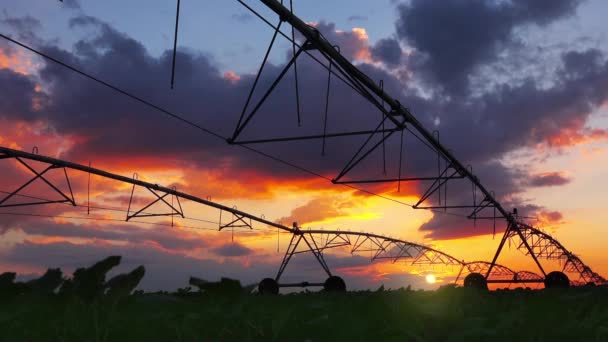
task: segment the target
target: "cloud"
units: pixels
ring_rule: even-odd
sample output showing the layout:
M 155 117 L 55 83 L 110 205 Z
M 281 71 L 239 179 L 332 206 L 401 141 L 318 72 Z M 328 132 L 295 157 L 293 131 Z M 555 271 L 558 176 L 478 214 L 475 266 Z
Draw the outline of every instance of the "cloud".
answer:
M 317 222 L 321 222 L 332 219 L 348 216 L 348 209 L 356 206 L 358 201 L 351 199 L 347 199 L 340 196 L 333 196 L 328 194 L 315 198 L 300 206 L 299 206 L 292 210 L 289 216 L 276 220 L 290 227 L 292 222 L 296 222 L 301 226 Z
M 179 251 L 177 252 L 199 249 L 209 246 L 202 234 L 196 234 L 179 228 L 179 223 L 175 228 L 167 227 L 161 227 L 145 228 L 132 224 L 111 224 L 104 221 L 104 225 L 84 224 L 76 224 L 68 222 L 52 223 L 47 223 L 39 221 L 23 224 L 16 223 L 17 227 L 28 234 L 33 235 L 68 238 L 76 238 L 94 240 L 104 240 L 110 242 L 126 242 L 134 244 L 141 244 L 150 243 L 168 250 Z
M 390 38 L 379 40 L 371 49 L 371 53 L 373 58 L 381 61 L 385 63 L 390 66 L 395 66 L 399 64 L 401 60 L 402 55 L 402 51 L 400 46 L 397 40 Z
M 342 55 L 351 60 L 370 60 L 369 45 L 369 39 L 365 28 L 354 28 L 350 31 L 344 31 L 336 29 L 336 27 L 334 23 L 324 21 L 320 21 L 314 25 L 323 35 L 331 43 L 338 46 Z
M 7 17 L 0 20 L 0 24 L 2 24 L 18 32 L 18 37 L 21 39 L 32 40 L 36 40 L 37 33 L 42 27 L 41 22 L 37 19 L 30 16 L 25 16 L 23 17 Z
M 81 9 L 81 7 L 79 1 L 80 0 L 60 0 L 65 6 L 71 9 Z
M 359 15 L 352 15 L 347 18 L 347 19 L 349 22 L 358 21 L 367 21 L 368 19 L 368 17 L 367 16 Z
M 563 214 L 557 211 L 541 211 L 538 216 L 539 221 L 543 224 L 556 224 L 560 223 L 563 219 Z
M 157 170 L 169 166 L 184 173 L 179 188 L 203 197 L 224 198 L 247 197 L 273 199 L 275 188 L 318 189 L 330 187 L 329 183 L 226 143 L 182 124 L 51 63 L 44 63 L 35 75 L 25 75 L 6 69 L 0 74 L 0 84 L 20 83 L 20 90 L 9 98 L 0 98 L 0 117 L 4 120 L 31 125 L 45 123 L 48 130 L 79 143 L 63 150 L 61 157 L 82 162 L 95 155 L 94 163 L 122 170 Z M 339 31 L 333 23 L 321 22 L 316 26 L 330 42 L 339 44 L 343 52 L 374 80 L 384 80 L 385 88 L 406 104 L 425 126 L 439 129 L 442 141 L 466 164 L 472 163 L 476 175 L 507 204 L 520 207 L 526 203 L 510 201 L 523 191 L 521 179 L 531 178 L 527 171 L 510 169 L 498 161 L 509 152 L 524 148 L 567 146 L 585 140 L 605 137 L 605 131 L 586 127 L 590 114 L 607 99 L 608 65 L 601 51 L 590 49 L 582 51 L 564 51 L 554 74 L 554 82 L 547 85 L 531 77 L 516 84 L 505 83 L 480 93 L 468 92 L 460 96 L 422 95 L 397 73 L 390 73 L 370 63 L 373 51 L 378 55 L 382 45 L 400 45 L 390 38 L 370 48 L 365 30 Z M 152 56 L 141 43 L 93 17 L 79 16 L 70 21 L 72 29 L 93 28 L 94 33 L 77 42 L 71 50 L 64 50 L 48 42 L 41 47 L 45 52 L 167 108 L 226 137 L 231 136 L 247 93 L 256 75 L 244 74 L 226 76 L 209 55 L 178 49 L 177 88 L 169 93 L 167 82 L 172 56 L 168 50 L 159 57 Z M 242 140 L 294 135 L 318 134 L 323 128 L 325 88 L 328 73 L 306 57 L 298 61 L 302 110 L 304 125 L 297 128 L 295 116 L 294 79 L 290 71 L 243 134 Z M 321 141 L 309 141 L 255 146 L 264 152 L 303 166 L 328 177 L 333 177 L 350 158 L 364 137 L 328 140 L 326 158 L 320 157 Z M 368 104 L 333 77 L 328 116 L 328 132 L 368 129 L 377 125 L 379 118 Z M 406 133 L 404 175 L 425 176 L 436 174 L 436 156 L 415 143 L 415 138 Z M 381 172 L 381 155 L 377 153 L 355 170 L 353 176 L 369 177 Z M 543 25 L 567 15 L 568 6 L 555 8 L 546 18 L 537 13 L 524 20 L 526 24 Z M 400 141 L 396 137 L 386 143 L 389 172 L 396 173 Z M 450 185 L 450 202 L 469 202 L 470 184 Z M 270 63 L 260 79 L 262 89 L 270 84 L 283 65 Z M 486 4 L 451 1 L 446 7 L 455 6 L 462 10 L 474 5 L 480 11 L 504 11 Z M 430 222 L 421 229 L 438 238 L 448 226 Z M 409 5 L 412 11 L 435 11 L 435 5 L 413 0 Z M 310 204 L 310 210 L 299 209 L 298 216 L 312 218 L 312 207 L 330 209 L 331 203 Z M 423 183 L 412 183 L 405 196 L 425 191 Z M 518 19 L 508 26 L 510 42 L 512 28 L 523 23 Z M 391 184 L 373 189 L 383 192 L 395 187 Z M 32 106 L 33 98 L 40 98 L 39 110 Z M 409 65 L 415 76 L 423 67 Z M 43 80 L 44 87 L 36 91 L 37 80 Z M 325 217 L 342 213 L 327 211 Z M 474 65 L 493 59 L 484 57 Z M 420 32 L 413 28 L 415 38 Z M 482 39 L 481 44 L 492 45 Z
M 517 28 L 533 25 L 542 26 L 574 14 L 581 0 L 560 0 L 541 5 L 538 1 L 528 0 L 505 1 L 465 0 L 452 0 L 439 2 L 415 0 L 398 6 L 398 19 L 396 23 L 396 32 L 403 41 L 409 43 L 416 51 L 410 62 L 439 85 L 450 92 L 461 94 L 468 89 L 469 75 L 481 65 L 494 61 L 503 50 L 508 49 L 519 43 L 515 32 Z
M 26 120 L 37 117 L 41 115 L 40 108 L 36 104 L 43 105 L 48 99 L 45 95 L 37 91 L 37 85 L 31 78 L 9 69 L 0 69 L 0 86 L 3 90 L 3 99 L 0 103 L 0 112 L 6 117 L 19 117 Z
M 233 242 L 234 243 L 227 243 L 220 246 L 212 249 L 211 252 L 219 256 L 228 257 L 240 257 L 250 255 L 254 253 L 254 250 L 247 247 L 241 244 Z
M 251 20 L 255 18 L 249 13 L 238 13 L 240 14 L 235 14 L 231 15 L 231 19 L 235 20 L 242 23 L 246 23 L 251 21 Z
M 557 186 L 564 185 L 570 183 L 571 179 L 559 172 L 548 172 L 535 175 L 529 180 L 530 185 L 536 187 Z

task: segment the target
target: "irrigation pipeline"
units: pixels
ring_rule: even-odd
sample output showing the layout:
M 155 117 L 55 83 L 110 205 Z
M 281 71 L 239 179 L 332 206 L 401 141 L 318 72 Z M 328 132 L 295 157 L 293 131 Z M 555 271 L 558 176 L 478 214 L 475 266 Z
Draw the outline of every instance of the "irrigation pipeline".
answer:
M 503 208 L 490 192 L 481 184 L 478 178 L 474 175 L 445 147 L 412 115 L 410 111 L 399 103 L 399 101 L 387 94 L 384 90 L 354 65 L 345 57 L 313 27 L 307 24 L 279 2 L 275 0 L 259 0 L 264 4 L 281 18 L 286 21 L 301 33 L 313 46 L 327 55 L 337 64 L 348 73 L 386 103 L 394 111 L 388 117 L 398 128 L 405 129 L 405 123 L 412 125 L 426 140 L 450 162 L 460 175 L 464 176 L 477 186 L 502 215 L 508 220 L 513 220 L 509 212 Z M 406 122 L 401 122 L 394 118 L 394 114 L 402 116 Z
M 80 171 L 134 185 L 152 189 L 168 194 L 221 210 L 226 211 L 257 222 L 293 233 L 294 229 L 239 210 L 231 207 L 227 206 L 166 187 L 136 179 L 115 174 L 91 167 L 75 163 L 27 152 L 11 149 L 4 147 L 0 147 L 0 158 L 21 158 L 41 162 L 52 165 L 55 168 L 67 168 Z
M 231 223 L 223 225 L 220 217 L 219 228 L 242 227 L 241 222 L 248 228 L 253 229 L 251 224 L 247 225 L 243 219 L 248 219 L 293 235 L 275 281 L 278 281 L 293 254 L 309 252 L 315 256 L 328 275 L 332 277 L 331 272 L 323 257 L 324 250 L 339 247 L 350 247 L 351 253 L 370 252 L 372 261 L 386 259 L 395 262 L 399 260 L 412 260 L 411 265 L 443 265 L 460 267 L 459 278 L 461 274 L 486 272 L 487 282 L 504 283 L 543 282 L 543 276 L 527 271 L 515 272 L 499 264 L 479 261 L 468 263 L 431 247 L 377 234 L 344 230 L 332 230 L 304 229 L 297 226 L 289 227 L 240 210 L 170 188 L 133 178 L 123 176 L 76 163 L 4 147 L 0 147 L 0 159 L 15 159 L 35 174 L 31 180 L 12 192 L 0 200 L 0 207 L 13 207 L 23 205 L 59 203 L 82 207 L 75 202 L 66 169 L 71 169 L 95 175 L 155 191 L 164 195 L 155 194 L 161 200 L 166 196 L 170 195 L 230 213 L 234 215 Z M 577 257 L 549 235 L 526 225 L 522 229 L 537 255 L 549 259 L 566 259 L 565 271 L 579 273 L 581 281 L 605 284 L 605 279 L 595 273 Z M 63 168 L 72 199 L 60 201 L 51 201 L 36 197 L 22 195 L 18 193 L 37 179 L 46 182 L 52 188 L 61 193 L 59 189 L 43 176 L 46 171 Z M 22 196 L 39 201 L 34 203 L 16 204 L 7 204 L 7 200 L 14 196 Z M 133 217 L 170 216 L 175 214 L 154 214 L 144 211 L 149 205 L 139 211 L 141 216 L 127 214 L 127 221 Z M 44 171 L 38 172 L 25 162 L 32 161 L 49 164 Z M 304 250 L 298 250 L 298 246 L 304 246 Z M 512 230 L 509 237 L 517 234 Z M 174 208 L 167 202 L 163 201 L 167 206 Z M 181 211 L 179 216 L 186 218 Z

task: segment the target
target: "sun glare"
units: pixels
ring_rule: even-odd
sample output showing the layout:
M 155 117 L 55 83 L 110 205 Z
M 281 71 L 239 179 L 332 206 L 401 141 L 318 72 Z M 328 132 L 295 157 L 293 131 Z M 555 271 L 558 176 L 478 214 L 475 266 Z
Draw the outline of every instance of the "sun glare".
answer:
M 426 282 L 430 284 L 434 284 L 436 281 L 436 277 L 432 274 L 428 274 L 426 277 Z

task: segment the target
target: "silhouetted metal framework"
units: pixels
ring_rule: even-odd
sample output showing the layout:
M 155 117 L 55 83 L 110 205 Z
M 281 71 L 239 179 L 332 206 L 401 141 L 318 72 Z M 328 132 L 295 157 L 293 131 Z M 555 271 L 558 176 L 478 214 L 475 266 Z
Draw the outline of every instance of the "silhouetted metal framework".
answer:
M 420 265 L 424 266 L 439 265 L 461 267 L 456 281 L 466 274 L 487 272 L 487 282 L 492 283 L 512 283 L 541 282 L 543 277 L 527 271 L 515 272 L 502 265 L 479 261 L 467 263 L 452 256 L 431 247 L 373 233 L 333 230 L 320 230 L 302 229 L 295 224 L 290 227 L 224 205 L 170 188 L 139 180 L 136 173 L 131 177 L 125 177 L 87 166 L 49 157 L 38 155 L 36 149 L 31 153 L 0 147 L 0 159 L 13 159 L 33 173 L 34 177 L 23 185 L 19 186 L 0 201 L 0 207 L 8 208 L 47 204 L 66 203 L 76 205 L 67 171 L 71 169 L 126 183 L 132 185 L 126 221 L 135 217 L 184 216 L 184 212 L 179 199 L 184 199 L 220 210 L 220 218 L 218 230 L 240 228 L 253 229 L 253 221 L 293 234 L 275 278 L 278 282 L 293 256 L 297 254 L 312 253 L 327 275 L 332 275 L 324 256 L 326 250 L 342 247 L 347 248 L 351 254 L 369 254 L 370 261 L 389 260 L 393 262 L 402 261 L 409 261 L 411 265 Z M 520 224 L 519 230 L 508 230 L 502 241 L 514 238 L 520 231 L 536 257 L 563 260 L 565 272 L 580 274 L 579 283 L 605 284 L 605 279 L 595 273 L 576 256 L 547 234 L 525 224 Z M 8 200 L 18 195 L 37 179 L 45 184 L 65 198 L 61 200 L 11 203 Z M 155 199 L 137 211 L 131 212 L 134 194 L 137 189 L 144 189 L 153 194 Z M 44 176 L 48 171 L 62 168 L 70 195 L 68 195 Z M 162 203 L 168 212 L 152 214 L 144 211 L 157 203 Z M 281 286 L 322 286 L 322 283 L 281 284 Z M 37 171 L 31 162 L 36 162 L 45 165 L 42 171 Z M 527 251 L 523 241 L 517 247 Z M 229 214 L 221 218 L 224 212 Z
M 485 274 L 489 271 L 491 271 L 486 280 L 489 283 L 541 283 L 544 281 L 544 277 L 535 273 L 528 271 L 521 271 L 517 272 L 505 266 L 496 264 L 492 267 L 491 262 L 481 261 L 475 261 L 464 264 L 455 281 L 457 283 L 461 278 L 463 279 L 468 274 L 474 273 Z
M 301 229 L 295 225 L 292 237 L 275 279 L 278 283 L 293 255 L 304 253 L 312 253 L 327 275 L 331 278 L 332 274 L 323 256 L 326 250 L 339 247 L 348 248 L 351 254 L 370 254 L 370 261 L 390 260 L 394 263 L 400 260 L 412 260 L 411 265 L 435 265 L 462 266 L 464 262 L 438 250 L 422 245 L 398 239 L 371 233 L 334 230 L 323 230 Z
M 507 228 L 485 277 L 489 277 L 505 242 L 517 236 L 522 249 L 532 257 L 542 274 L 547 275 L 538 259 L 547 254 L 535 253 L 516 215 L 512 214 L 500 205 L 493 192 L 486 189 L 474 174 L 472 167 L 463 164 L 444 146 L 440 143 L 438 131 L 429 132 L 409 110 L 384 91 L 382 79 L 377 84 L 341 54 L 339 47 L 329 43 L 316 28 L 307 24 L 293 14 L 293 1 L 288 9 L 276 0 L 259 0 L 278 16 L 278 26 L 274 25 L 242 0 L 236 0 L 275 30 L 271 41 L 233 134 L 227 141 L 232 144 L 247 144 L 316 139 L 323 139 L 323 151 L 326 138 L 360 135 L 368 135 L 367 139 L 332 181 L 339 184 L 415 181 L 427 181 L 432 182 L 413 208 L 421 209 L 472 209 L 467 218 L 475 220 L 493 220 L 496 228 L 496 219 L 507 219 Z M 304 54 L 320 63 L 328 72 L 326 101 L 323 134 L 310 136 L 292 136 L 246 141 L 237 139 L 291 67 L 294 69 L 298 126 L 301 122 L 297 66 L 297 58 Z M 363 131 L 327 133 L 327 115 L 332 76 L 344 83 L 378 109 L 382 118 L 375 128 Z M 399 159 L 399 178 L 349 180 L 344 178 L 374 151 L 382 146 L 384 159 L 384 170 L 386 166 L 385 142 L 396 132 L 400 132 L 402 141 Z M 402 178 L 401 172 L 404 132 L 409 132 L 437 155 L 437 176 L 416 175 Z M 279 34 L 292 42 L 292 57 L 262 97 L 251 109 L 249 104 L 274 43 Z M 158 110 L 163 113 L 219 138 L 220 135 L 136 96 L 2 34 L 3 38 L 131 98 Z M 471 204 L 447 204 L 447 184 L 454 179 L 467 179 L 473 186 L 473 199 Z M 222 228 L 247 225 L 246 219 L 258 221 L 249 215 L 243 215 L 240 211 L 197 198 L 193 201 L 228 211 L 235 220 Z M 563 270 L 574 270 L 582 274 L 581 279 L 600 279 L 573 254 L 569 253 Z M 38 179 L 50 185 L 43 174 L 62 166 L 52 165 L 47 169 L 40 171 L 31 170 L 35 178 L 1 200 L 0 206 L 10 206 L 7 202 L 19 191 Z M 177 206 L 168 203 L 163 196 L 155 193 L 160 188 L 143 186 L 156 195 L 157 200 L 149 205 L 162 202 L 172 210 L 162 216 L 184 216 L 178 201 Z M 70 195 L 54 186 L 50 186 L 64 199 L 54 201 L 24 203 L 19 205 L 30 205 L 50 203 L 70 203 L 75 205 L 66 170 L 65 174 Z M 174 80 L 179 12 L 179 0 L 177 6 L 171 86 Z M 291 37 L 279 30 L 283 23 L 291 24 Z M 142 209 L 131 215 L 128 209 L 127 218 L 146 216 Z M 302 44 L 296 42 L 295 35 L 296 30 L 305 39 Z M 319 53 L 329 64 L 323 64 L 312 52 Z M 179 198 L 178 191 L 169 189 L 170 193 L 163 194 Z M 438 204 L 426 204 L 436 193 Z M 260 218 L 261 222 L 274 226 L 278 226 Z M 381 137 L 379 141 L 372 143 L 374 137 Z M 0 158 L 11 158 L 6 152 Z M 478 190 L 482 195 L 477 197 Z M 285 164 L 295 165 L 281 161 Z
M 507 237 L 511 240 L 517 236 L 520 245 L 534 261 L 542 275 L 546 277 L 546 272 L 538 259 L 544 255 L 535 252 L 532 242 L 516 216 L 501 205 L 492 191 L 488 190 L 474 173 L 471 166 L 466 166 L 447 148 L 440 141 L 438 131 L 428 131 L 410 110 L 385 91 L 382 81 L 374 81 L 342 55 L 339 48 L 330 42 L 315 28 L 302 20 L 293 13 L 293 6 L 287 7 L 277 0 L 259 0 L 278 16 L 278 25 L 274 25 L 242 0 L 236 0 L 274 29 L 274 33 L 233 134 L 227 141 L 232 144 L 269 143 L 298 140 L 323 139 L 323 152 L 325 148 L 325 140 L 329 138 L 350 135 L 367 135 L 366 139 L 343 168 L 333 179 L 333 183 L 350 184 L 396 182 L 400 183 L 406 181 L 431 182 L 427 189 L 413 207 L 417 209 L 471 209 L 466 218 L 477 220 L 492 220 L 496 232 L 496 219 L 503 219 L 507 222 L 505 234 L 486 273 L 486 279 L 490 276 Z M 322 135 L 304 136 L 291 136 L 243 141 L 238 138 L 281 80 L 302 54 L 310 56 L 322 65 L 328 72 L 325 120 Z M 364 131 L 327 134 L 326 123 L 330 84 L 332 76 L 344 83 L 374 106 L 381 115 L 381 120 L 376 126 Z M 399 178 L 369 179 L 348 179 L 347 175 L 358 165 L 376 150 L 382 147 L 385 170 L 386 162 L 385 142 L 397 132 L 401 132 L 401 149 L 399 157 Z M 419 175 L 401 176 L 401 165 L 404 132 L 411 134 L 437 155 L 437 176 Z M 291 58 L 257 103 L 250 107 L 251 99 L 276 38 L 279 34 L 293 42 L 294 50 Z M 472 185 L 472 203 L 448 203 L 447 192 L 448 183 L 457 179 L 467 179 Z M 299 44 L 279 30 L 285 22 L 300 33 L 303 43 Z M 579 270 L 577 263 L 573 258 L 568 267 Z M 299 118 L 299 93 L 296 88 L 297 109 Z M 327 63 L 322 63 L 312 52 L 319 54 Z M 376 117 L 379 113 L 369 113 Z M 428 202 L 437 196 L 433 203 Z
M 323 256 L 326 250 L 334 248 L 347 248 L 351 254 L 369 254 L 371 262 L 376 261 L 389 260 L 393 262 L 403 261 L 414 266 L 433 266 L 438 265 L 456 267 L 459 271 L 454 283 L 459 283 L 467 274 L 474 273 L 485 274 L 491 267 L 491 263 L 484 261 L 465 262 L 439 250 L 426 246 L 394 238 L 371 233 L 334 230 L 316 230 L 296 228 L 275 279 L 278 283 L 292 257 L 297 254 L 310 253 L 314 255 L 327 275 L 331 278 L 332 274 Z M 487 283 L 541 283 L 545 280 L 543 276 L 527 271 L 516 272 L 505 266 L 495 264 L 487 278 Z M 321 283 L 280 284 L 282 286 L 321 286 Z
M 518 223 L 518 231 L 522 233 L 526 241 L 531 248 L 533 255 L 538 258 L 553 260 L 558 260 L 563 266 L 562 272 L 573 273 L 579 275 L 579 279 L 570 281 L 575 284 L 582 284 L 593 283 L 597 285 L 606 283 L 606 279 L 591 270 L 591 268 L 584 264 L 579 257 L 567 249 L 557 240 L 548 234 L 538 229 L 523 223 Z M 515 230 L 511 229 L 506 232 L 506 239 L 515 243 L 518 249 L 523 251 L 526 255 L 530 253 L 528 249 L 524 247 Z M 500 248 L 504 246 L 504 242 L 501 242 Z

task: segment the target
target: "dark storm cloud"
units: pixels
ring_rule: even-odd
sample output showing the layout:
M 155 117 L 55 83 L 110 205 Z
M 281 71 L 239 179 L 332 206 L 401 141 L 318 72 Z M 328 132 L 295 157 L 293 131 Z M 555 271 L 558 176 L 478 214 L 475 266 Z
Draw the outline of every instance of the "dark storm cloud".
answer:
M 608 63 L 598 50 L 590 50 L 582 52 L 567 52 L 562 55 L 562 64 L 556 73 L 558 77 L 555 83 L 550 87 L 543 86 L 536 81 L 530 78 L 517 85 L 504 85 L 482 95 L 434 102 L 421 100 L 413 97 L 411 102 L 414 113 L 427 114 L 427 126 L 432 127 L 432 118 L 434 114 L 441 118 L 439 127 L 441 141 L 454 150 L 456 155 L 475 164 L 523 147 L 532 147 L 545 144 L 559 146 L 560 141 L 568 142 L 587 133 L 586 123 L 592 112 L 608 99 Z
M 46 63 L 39 73 L 53 99 L 36 118 L 2 113 L 16 119 L 35 121 L 39 119 L 47 120 L 58 133 L 86 137 L 86 141 L 70 151 L 71 156 L 76 158 L 97 152 L 107 155 L 156 155 L 171 154 L 177 150 L 204 165 L 227 157 L 248 168 L 255 164 L 256 168 L 271 168 L 275 176 L 295 174 L 293 170 L 226 145 L 225 141 L 215 138 L 146 107 L 52 63 Z M 224 78 L 208 57 L 186 51 L 178 51 L 177 84 L 175 90 L 169 91 L 167 82 L 171 68 L 171 55 L 169 50 L 159 58 L 151 57 L 140 43 L 92 17 L 80 16 L 69 21 L 72 28 L 86 28 L 95 30 L 90 39 L 77 41 L 72 52 L 63 50 L 49 44 L 43 48 L 46 53 L 80 68 L 106 81 L 148 99 L 190 120 L 228 137 L 232 132 L 254 75 L 240 75 L 240 82 Z M 317 100 L 325 97 L 326 72 L 306 56 L 299 62 L 302 111 L 304 126 L 296 132 L 293 73 L 289 73 L 243 134 L 243 139 L 266 137 L 278 137 L 290 134 L 318 134 L 322 129 L 322 116 L 324 104 Z M 328 132 L 366 128 L 378 120 L 379 116 L 369 117 L 370 106 L 361 98 L 353 98 L 353 90 L 338 86 L 332 90 Z M 319 166 L 320 144 L 307 142 L 260 147 L 266 151 L 284 157 L 291 156 L 294 148 L 301 148 L 301 157 L 311 166 L 325 168 L 334 167 L 342 162 L 329 157 Z M 351 32 L 343 32 L 334 37 L 346 53 L 354 55 L 365 47 L 361 37 Z M 260 81 L 260 89 L 265 89 L 279 73 L 281 66 L 268 64 Z M 328 153 L 352 148 L 352 140 L 343 139 L 328 143 Z M 345 122 L 338 117 L 339 113 L 346 113 L 354 119 Z M 326 24 L 321 28 L 329 32 L 334 29 L 333 24 Z
M 212 249 L 211 252 L 219 256 L 230 257 L 237 257 L 249 255 L 254 253 L 254 250 L 247 247 L 238 243 L 227 243 L 223 245 Z
M 410 60 L 411 67 L 427 75 L 448 91 L 461 94 L 467 90 L 469 77 L 478 66 L 494 61 L 500 52 L 518 43 L 514 32 L 516 28 L 531 24 L 546 25 L 554 21 L 574 14 L 577 7 L 583 0 L 562 0 L 546 2 L 531 0 L 501 1 L 477 0 L 460 0 L 436 1 L 414 0 L 398 6 L 399 17 L 396 24 L 398 36 L 416 49 Z
M 0 24 L 6 25 L 7 26 L 18 32 L 20 39 L 26 39 L 33 40 L 36 36 L 36 32 L 42 28 L 40 21 L 30 16 L 18 17 L 8 17 L 5 12 L 6 18 L 0 20 Z
M 2 89 L 2 99 L 0 102 L 0 112 L 2 116 L 30 120 L 39 117 L 41 114 L 34 106 L 36 102 L 42 103 L 47 100 L 45 95 L 36 91 L 36 83 L 31 77 L 15 72 L 9 69 L 0 69 L 0 89 Z
M 372 57 L 383 62 L 384 62 L 390 66 L 395 66 L 399 64 L 401 60 L 402 52 L 401 48 L 397 40 L 390 38 L 386 38 L 378 41 L 371 49 Z

